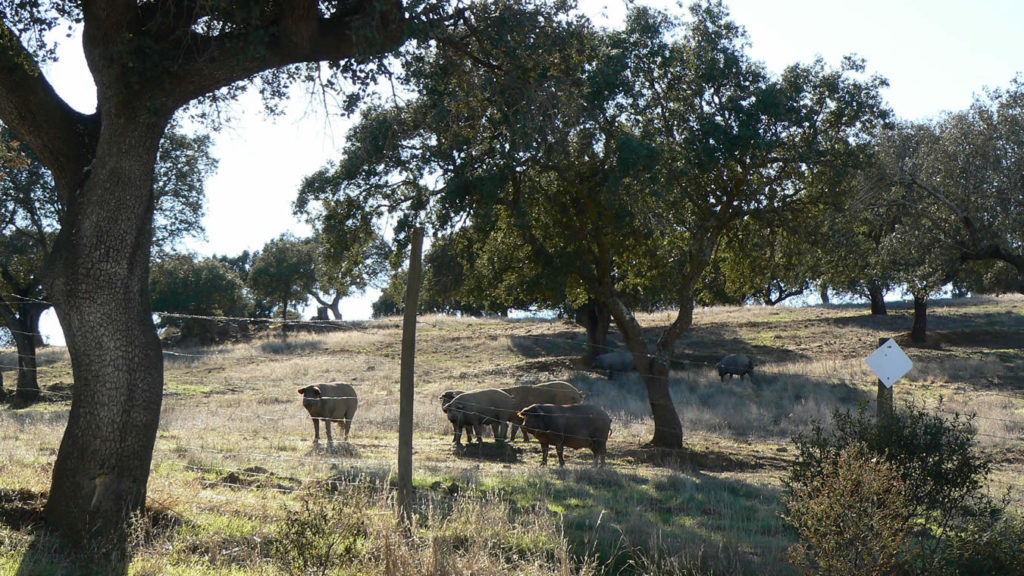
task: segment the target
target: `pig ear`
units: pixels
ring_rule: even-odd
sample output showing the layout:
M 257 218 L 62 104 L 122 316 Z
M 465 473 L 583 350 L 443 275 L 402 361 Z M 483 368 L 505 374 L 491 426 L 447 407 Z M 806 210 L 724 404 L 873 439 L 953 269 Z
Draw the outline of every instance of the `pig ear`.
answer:
M 304 394 L 307 388 L 300 388 L 296 391 L 301 395 L 305 395 Z

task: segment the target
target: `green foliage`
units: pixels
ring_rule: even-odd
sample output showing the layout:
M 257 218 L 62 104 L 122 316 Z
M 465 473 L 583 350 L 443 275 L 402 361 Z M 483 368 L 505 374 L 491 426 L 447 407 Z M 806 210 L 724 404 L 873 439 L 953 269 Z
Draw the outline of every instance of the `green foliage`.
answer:
M 832 427 L 829 431 L 817 424 L 810 433 L 794 437 L 799 455 L 790 473 L 788 482 L 792 486 L 806 485 L 832 465 L 842 451 L 854 444 L 862 443 L 873 453 L 894 464 L 901 473 L 910 499 L 922 514 L 933 512 L 953 512 L 977 493 L 989 471 L 991 464 L 987 457 L 977 451 L 975 432 L 970 419 L 957 415 L 948 420 L 913 405 L 905 405 L 894 417 L 879 424 L 863 407 L 856 413 L 835 411 Z
M 805 573 L 838 576 L 857 574 L 906 574 L 913 563 L 911 551 L 913 504 L 905 490 L 905 483 L 898 465 L 879 458 L 864 444 L 855 443 L 844 447 L 813 476 L 794 486 L 786 498 L 787 511 L 785 517 L 797 530 L 800 541 L 790 549 L 790 560 Z
M 966 262 L 960 269 L 957 276 L 953 281 L 954 290 L 962 294 L 992 294 L 997 295 L 1015 292 L 1019 284 L 1019 276 L 1017 270 L 1007 263 L 999 261 Z
M 861 149 L 863 134 L 884 115 L 878 90 L 885 84 L 880 78 L 858 79 L 864 65 L 851 60 L 835 71 L 820 61 L 792 67 L 776 79 L 746 53 L 747 37 L 719 2 L 694 3 L 689 23 L 647 8 L 634 7 L 622 31 L 601 31 L 562 4 L 497 2 L 467 7 L 464 22 L 435 42 L 409 45 L 403 54 L 404 80 L 416 97 L 392 106 L 371 106 L 350 134 L 343 158 L 311 179 L 322 184 L 301 194 L 297 207 L 318 203 L 325 214 L 350 212 L 355 206 L 376 216 L 399 212 L 398 238 L 407 221 L 419 213 L 438 229 L 459 229 L 460 300 L 478 305 L 494 300 L 510 307 L 554 306 L 614 295 L 635 310 L 677 305 L 688 298 L 711 259 L 721 236 L 747 214 L 777 211 L 813 196 L 827 196 Z
M 176 326 L 183 336 L 195 336 L 202 343 L 213 343 L 217 320 L 174 316 L 181 315 L 223 317 L 239 317 L 248 315 L 252 304 L 244 292 L 244 286 L 236 272 L 216 258 L 199 259 L 191 255 L 167 256 L 153 264 L 150 279 L 150 292 L 154 311 L 170 313 L 161 317 L 160 326 Z
M 308 240 L 299 239 L 287 233 L 275 239 L 270 240 L 253 259 L 248 280 L 249 287 L 257 298 L 264 298 L 275 303 L 283 318 L 285 318 L 289 304 L 303 304 L 316 283 L 315 268 L 315 253 L 312 243 Z
M 424 278 L 419 299 L 420 313 L 463 314 L 477 317 L 485 313 L 506 314 L 509 308 L 516 306 L 517 301 L 500 297 L 507 293 L 501 289 L 487 290 L 501 280 L 475 267 L 480 265 L 481 257 L 473 252 L 470 235 L 471 230 L 466 228 L 434 240 L 423 258 Z M 406 268 L 401 268 L 391 275 L 389 282 L 372 306 L 374 318 L 401 314 L 404 309 L 408 273 Z
M 300 576 L 338 574 L 344 573 L 343 567 L 363 553 L 364 542 L 370 537 L 362 517 L 369 508 L 369 499 L 361 496 L 359 490 L 354 490 L 342 497 L 331 495 L 320 490 L 313 489 L 306 492 L 299 508 L 289 509 L 272 542 L 272 554 L 279 566 L 289 574 Z
M 205 213 L 205 185 L 207 180 L 216 170 L 218 162 L 211 154 L 212 141 L 208 134 L 189 136 L 182 133 L 172 126 L 161 141 L 154 176 L 154 191 L 156 198 L 156 206 L 154 216 L 154 247 L 157 253 L 169 251 L 185 237 L 202 237 L 205 232 L 201 223 Z
M 1024 567 L 1024 554 L 1009 542 L 1017 542 L 1023 526 L 1019 517 L 1005 513 L 1005 504 L 991 501 L 981 490 L 991 465 L 989 458 L 978 451 L 971 421 L 956 415 L 950 421 L 909 404 L 890 421 L 876 422 L 861 409 L 857 414 L 835 412 L 833 429 L 827 431 L 818 424 L 810 433 L 796 436 L 797 458 L 786 480 L 786 517 L 800 533 L 801 541 L 793 550 L 793 559 L 808 573 L 837 574 L 850 573 L 963 574 L 1002 573 L 1004 567 Z M 992 548 L 991 557 L 985 557 L 987 546 Z
M 760 222 L 751 218 L 743 221 L 724 240 L 716 256 L 725 282 L 724 288 L 728 295 L 724 300 L 716 303 L 726 303 L 730 300 L 742 302 L 752 299 L 766 305 L 774 305 L 803 293 L 809 288 L 810 282 L 815 276 L 817 252 L 811 242 L 810 226 L 798 231 L 797 226 L 787 226 L 775 219 L 771 222 Z
M 1024 83 L 1016 78 L 1007 89 L 989 90 L 977 96 L 969 109 L 951 113 L 930 121 L 902 124 L 878 135 L 877 186 L 865 195 L 873 203 L 902 214 L 886 259 L 904 282 L 917 294 L 931 291 L 954 278 L 963 262 L 1000 260 L 1014 268 L 1016 276 L 1012 284 L 1015 290 L 1024 290 L 1024 255 L 1021 251 L 1024 207 L 1019 192 L 1019 175 L 1024 165 L 1020 136 L 1024 121 Z
M 967 518 L 961 527 L 949 534 L 948 542 L 940 552 L 941 556 L 936 564 L 941 567 L 943 573 L 960 576 L 986 576 L 1000 574 L 1024 574 L 1024 549 L 1021 545 L 1024 540 L 1024 520 L 1018 514 L 996 510 L 990 515 L 980 515 Z
M 330 309 L 340 318 L 338 307 L 340 300 L 354 292 L 363 292 L 368 286 L 382 283 L 389 272 L 393 255 L 392 248 L 379 231 L 376 219 L 379 213 L 350 197 L 337 200 L 328 199 L 338 180 L 325 168 L 304 179 L 293 208 L 294 214 L 304 218 L 314 230 L 314 238 L 309 242 L 315 257 L 314 282 L 309 292 L 321 305 Z

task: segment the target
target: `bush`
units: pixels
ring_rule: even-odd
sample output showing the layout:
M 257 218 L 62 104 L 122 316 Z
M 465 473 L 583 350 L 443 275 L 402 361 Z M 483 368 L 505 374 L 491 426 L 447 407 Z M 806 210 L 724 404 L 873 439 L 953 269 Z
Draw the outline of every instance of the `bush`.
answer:
M 856 414 L 835 411 L 832 430 L 827 430 L 816 424 L 809 435 L 799 435 L 794 438 L 798 455 L 787 482 L 789 486 L 803 486 L 835 464 L 843 450 L 862 443 L 869 452 L 885 459 L 899 470 L 911 500 L 921 514 L 928 511 L 952 513 L 969 502 L 979 491 L 990 470 L 991 462 L 978 451 L 972 419 L 957 415 L 948 420 L 908 403 L 893 419 L 877 424 L 863 405 Z
M 947 574 L 963 576 L 1019 575 L 1024 574 L 1024 519 L 1015 514 L 1005 513 L 1001 510 L 994 510 L 992 515 L 981 515 L 970 518 L 957 530 L 951 534 L 940 551 L 936 564 Z
M 949 421 L 909 404 L 889 422 L 876 423 L 862 407 L 856 414 L 836 411 L 831 430 L 816 424 L 810 433 L 794 437 L 798 455 L 786 481 L 786 519 L 797 529 L 801 541 L 791 549 L 791 559 L 808 574 L 1024 574 L 1024 552 L 1018 544 L 1024 535 L 1024 522 L 1006 513 L 1006 502 L 994 502 L 981 491 L 992 462 L 978 451 L 971 419 L 957 415 Z
M 364 546 L 369 535 L 362 518 L 364 509 L 370 504 L 364 494 L 356 494 L 354 498 L 338 498 L 314 489 L 307 492 L 302 499 L 300 508 L 289 510 L 284 521 L 279 527 L 272 545 L 273 557 L 286 572 L 291 574 L 324 576 L 340 572 L 343 567 L 362 555 Z
M 913 515 L 913 504 L 910 500 L 898 467 L 875 456 L 864 444 L 855 444 L 841 450 L 835 459 L 824 466 L 821 474 L 794 488 L 786 497 L 787 513 L 785 517 L 797 530 L 801 540 L 790 549 L 790 560 L 807 574 L 839 575 L 862 574 L 892 574 L 907 573 L 913 558 L 910 542 L 912 538 L 910 520 Z

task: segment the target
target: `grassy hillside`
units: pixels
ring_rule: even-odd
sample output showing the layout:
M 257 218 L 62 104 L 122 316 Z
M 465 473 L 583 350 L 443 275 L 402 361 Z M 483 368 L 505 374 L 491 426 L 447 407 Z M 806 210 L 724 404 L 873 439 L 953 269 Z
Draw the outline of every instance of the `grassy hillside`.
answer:
M 910 311 L 896 306 L 887 317 L 871 317 L 863 307 L 699 309 L 693 330 L 682 339 L 670 386 L 685 429 L 685 452 L 667 459 L 643 448 L 653 431 L 643 385 L 635 375 L 606 375 L 575 368 L 585 344 L 583 330 L 566 321 L 422 317 L 418 330 L 415 454 L 418 517 L 411 535 L 396 533 L 390 483 L 396 460 L 400 321 L 355 322 L 335 333 L 274 335 L 248 344 L 166 352 L 166 394 L 149 489 L 151 516 L 138 520 L 134 574 L 605 574 L 793 574 L 785 555 L 795 536 L 780 518 L 780 480 L 792 457 L 791 436 L 816 420 L 827 423 L 834 408 L 852 409 L 874 400 L 876 381 L 864 361 L 882 337 L 896 337 L 916 366 L 895 388 L 896 402 L 912 400 L 938 412 L 975 414 L 979 442 L 997 461 L 988 487 L 999 494 L 1014 486 L 1024 469 L 1024 297 L 999 297 L 932 304 L 928 345 L 909 346 Z M 436 398 L 443 390 L 509 386 L 555 379 L 570 380 L 614 417 L 607 467 L 594 469 L 589 451 L 567 451 L 567 467 L 541 467 L 538 444 L 515 442 L 512 461 L 454 454 L 450 429 Z M 46 574 L 57 570 L 46 552 L 55 545 L 35 530 L 70 403 L 71 369 L 62 349 L 44 351 L 39 375 L 46 401 L 28 408 L 0 404 L 0 574 Z M 312 426 L 295 390 L 308 383 L 342 379 L 356 386 L 360 402 L 350 440 L 330 450 L 312 448 Z M 730 352 L 749 354 L 756 362 L 754 381 L 719 381 L 713 363 Z M 656 327 L 670 323 L 670 313 L 643 316 L 642 325 Z M 15 364 L 12 349 L 0 353 L 0 365 Z

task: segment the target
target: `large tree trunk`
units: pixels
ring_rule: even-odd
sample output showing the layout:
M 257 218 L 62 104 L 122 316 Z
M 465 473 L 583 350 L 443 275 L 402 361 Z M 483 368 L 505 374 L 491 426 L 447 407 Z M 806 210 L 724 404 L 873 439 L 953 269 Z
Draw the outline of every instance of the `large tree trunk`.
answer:
M 582 361 L 582 367 L 591 368 L 595 359 L 598 355 L 608 351 L 607 338 L 611 323 L 611 315 L 607 308 L 598 302 L 592 300 L 577 310 L 575 317 L 575 322 L 587 330 L 587 349 Z
M 876 283 L 873 282 L 868 284 L 868 290 L 872 315 L 887 315 L 886 305 L 884 299 L 884 292 L 880 286 Z
M 148 286 L 154 202 L 152 184 L 158 143 L 165 125 L 144 112 L 124 117 L 107 113 L 90 174 L 62 226 L 59 255 L 48 283 L 48 291 L 63 328 L 74 373 L 73 399 L 68 422 L 55 463 L 50 494 L 45 511 L 47 523 L 61 534 L 77 562 L 106 573 L 127 571 L 127 537 L 130 518 L 143 511 L 162 398 L 163 378 L 162 354 L 153 322 Z
M 655 427 L 654 435 L 650 443 L 652 447 L 676 449 L 682 448 L 683 442 L 682 424 L 669 389 L 669 358 L 649 350 L 638 322 L 630 310 L 617 298 L 613 297 L 606 304 L 634 359 L 637 371 L 643 380 L 647 391 Z M 659 341 L 659 353 L 661 350 L 661 341 Z M 671 327 L 666 333 L 673 331 Z
M 911 341 L 917 344 L 921 344 L 926 341 L 927 319 L 927 304 L 928 300 L 927 295 L 922 296 L 914 294 L 914 311 L 913 324 L 911 334 Z
M 32 319 L 24 320 L 24 310 L 18 318 L 23 319 L 22 326 L 22 331 L 13 333 L 18 355 L 18 371 L 17 386 L 14 397 L 24 402 L 33 402 L 39 399 L 40 393 L 37 374 L 37 357 L 36 359 L 38 326 L 40 312 L 35 312 L 34 327 L 35 333 L 30 326 Z
M 40 389 L 38 384 L 36 350 L 41 341 L 41 337 L 39 333 L 39 323 L 42 312 L 50 305 L 20 297 L 15 309 L 4 304 L 0 306 L 0 311 L 15 341 L 18 357 L 18 372 L 15 397 L 24 402 L 34 402 L 39 398 Z

